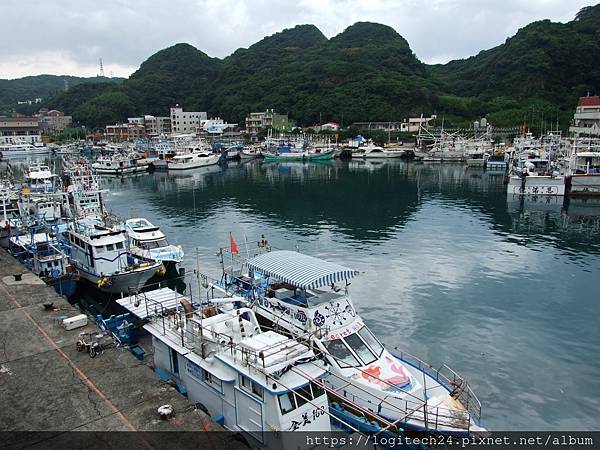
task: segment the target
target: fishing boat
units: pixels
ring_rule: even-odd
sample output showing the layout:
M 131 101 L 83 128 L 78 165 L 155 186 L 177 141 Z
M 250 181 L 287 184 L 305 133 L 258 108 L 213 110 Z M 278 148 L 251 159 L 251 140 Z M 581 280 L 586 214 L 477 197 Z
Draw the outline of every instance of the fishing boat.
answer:
M 285 441 L 288 434 L 281 431 L 316 432 L 327 432 L 331 430 L 327 396 L 320 379 L 327 371 L 312 362 L 316 355 L 307 345 L 271 330 L 263 331 L 253 310 L 235 305 L 244 298 L 214 298 L 209 305 L 195 305 L 191 299 L 167 288 L 116 300 L 119 304 L 144 324 L 143 329 L 151 335 L 154 352 L 153 362 L 156 371 L 163 380 L 169 380 L 199 409 L 205 412 L 226 429 L 240 432 L 254 444 L 265 445 L 268 440 Z
M 375 145 L 371 142 L 366 146 L 361 148 L 359 152 L 353 153 L 353 157 L 369 159 L 377 159 L 398 158 L 402 158 L 405 154 L 405 150 L 390 149 L 386 149 L 382 147 Z
M 316 161 L 329 160 L 334 158 L 337 154 L 337 150 L 334 148 L 316 148 L 314 149 L 309 149 L 305 155 L 305 159 L 309 161 Z
M 54 288 L 56 292 L 68 298 L 72 297 L 76 292 L 79 275 L 75 267 L 69 264 L 69 248 L 58 238 L 57 229 L 47 229 L 40 231 L 41 226 L 37 229 L 31 228 L 28 233 L 10 237 L 10 252 L 36 275 Z
M 94 171 L 99 174 L 110 175 L 122 175 L 145 171 L 147 170 L 149 164 L 142 164 L 137 161 L 141 158 L 134 154 L 125 154 L 115 153 L 107 156 L 100 156 L 91 166 Z
M 593 196 L 600 195 L 600 140 L 594 139 L 577 139 L 573 142 L 573 146 L 569 161 L 569 168 L 570 174 L 567 178 L 567 188 L 570 196 Z
M 182 170 L 198 168 L 217 164 L 221 157 L 221 155 L 215 154 L 202 148 L 195 148 L 190 151 L 179 152 L 171 159 L 167 161 L 167 166 L 168 170 Z
M 34 221 L 55 222 L 62 218 L 61 195 L 54 195 L 50 194 L 46 195 L 39 195 L 29 194 L 27 195 L 22 195 L 19 200 L 19 209 L 21 217 L 25 217 L 33 219 Z
M 11 230 L 19 227 L 21 223 L 19 205 L 19 196 L 17 191 L 12 182 L 6 179 L 2 179 L 0 182 L 0 245 L 4 248 L 8 248 L 9 242 L 8 240 L 11 234 Z
M 25 173 L 25 182 L 30 192 L 38 193 L 40 192 L 44 193 L 53 192 L 56 187 L 57 176 L 52 172 L 48 165 L 34 164 L 27 167 Z
M 531 157 L 527 154 L 521 154 L 519 158 L 513 161 L 507 189 L 507 194 L 531 195 L 546 195 L 565 196 L 565 177 L 559 173 L 559 168 L 549 161 L 549 160 L 537 157 Z
M 98 219 L 79 219 L 70 223 L 68 228 L 63 234 L 71 248 L 71 263 L 77 268 L 81 277 L 94 285 L 101 291 L 108 293 L 125 293 L 132 289 L 140 289 L 157 271 L 161 265 L 160 263 L 137 257 L 127 251 L 125 231 L 113 229 L 105 226 Z
M 21 157 L 33 155 L 44 155 L 50 153 L 50 148 L 42 145 L 22 144 L 4 144 L 0 146 L 0 159 L 8 159 L 12 157 Z
M 251 160 L 256 158 L 261 157 L 261 153 L 260 148 L 250 147 L 252 146 L 246 146 L 240 150 L 240 156 L 241 160 Z
M 155 149 L 157 156 L 152 162 L 153 170 L 167 170 L 168 166 L 168 161 L 174 157 L 177 153 L 174 145 L 167 141 L 161 140 L 155 147 Z
M 227 160 L 236 160 L 240 159 L 240 155 L 241 151 L 239 146 L 237 145 L 233 145 L 222 150 L 222 153 L 226 161 Z
M 485 163 L 485 169 L 487 173 L 494 174 L 502 174 L 502 175 L 506 174 L 507 168 L 508 166 L 506 161 L 503 156 L 496 156 L 494 155 L 489 157 Z
M 181 245 L 174 245 L 168 243 L 164 234 L 157 225 L 155 226 L 145 218 L 132 218 L 125 221 L 124 226 L 129 239 L 129 250 L 133 255 L 144 259 L 162 263 L 167 271 L 183 261 L 184 253 Z
M 485 430 L 480 426 L 481 404 L 465 380 L 444 364 L 437 369 L 406 352 L 393 353 L 386 348 L 369 329 L 352 303 L 348 289 L 349 281 L 359 273 L 349 268 L 291 251 L 270 251 L 267 241 L 261 240 L 256 256 L 246 259 L 231 255 L 232 266 L 225 266 L 230 257 L 222 254 L 224 284 L 215 284 L 231 295 L 243 295 L 250 301 L 256 313 L 264 322 L 295 336 L 310 332 L 311 339 L 329 370 L 323 381 L 333 397 L 371 412 L 373 420 L 397 424 L 405 428 L 436 433 L 463 435 Z M 234 261 L 241 262 L 241 266 L 234 268 Z

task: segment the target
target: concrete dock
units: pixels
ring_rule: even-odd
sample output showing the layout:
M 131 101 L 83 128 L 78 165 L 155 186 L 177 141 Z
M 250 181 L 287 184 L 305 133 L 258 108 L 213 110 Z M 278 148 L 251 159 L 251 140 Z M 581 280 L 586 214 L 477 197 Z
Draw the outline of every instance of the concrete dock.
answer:
M 151 346 L 142 344 L 147 356 L 140 362 L 127 348 L 111 348 L 92 360 L 88 353 L 75 350 L 80 331 L 98 332 L 98 328 L 92 319 L 85 328 L 67 331 L 60 325 L 59 316 L 74 316 L 81 313 L 4 250 L 0 249 L 0 405 L 0 431 L 47 431 L 51 432 L 84 431 L 195 431 L 223 430 L 204 413 L 195 409 L 176 389 L 161 381 L 152 370 Z M 228 439 L 225 433 L 197 433 L 203 448 L 223 448 L 223 443 L 218 439 Z M 173 405 L 174 413 L 171 419 L 161 420 L 156 409 L 165 404 Z M 15 281 L 13 274 L 23 273 L 22 281 Z M 47 310 L 44 303 L 53 303 L 53 309 Z M 211 435 L 208 443 L 204 438 Z

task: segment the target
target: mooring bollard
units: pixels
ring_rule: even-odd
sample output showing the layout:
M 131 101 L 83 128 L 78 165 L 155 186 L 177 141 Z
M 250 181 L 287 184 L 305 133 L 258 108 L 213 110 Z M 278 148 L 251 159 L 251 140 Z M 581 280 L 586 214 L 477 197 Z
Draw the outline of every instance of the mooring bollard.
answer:
M 18 281 L 22 281 L 22 274 L 20 273 L 16 273 L 18 274 L 13 274 L 14 278 L 14 280 L 18 282 Z

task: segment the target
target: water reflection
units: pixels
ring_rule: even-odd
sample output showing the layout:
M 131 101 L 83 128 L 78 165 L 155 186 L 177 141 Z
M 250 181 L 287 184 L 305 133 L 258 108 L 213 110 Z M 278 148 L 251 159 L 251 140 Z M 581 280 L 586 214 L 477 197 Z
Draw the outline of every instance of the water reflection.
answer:
M 217 247 L 227 245 L 229 232 L 233 233 L 243 254 L 246 244 L 264 233 L 275 247 L 296 248 L 363 271 L 350 288 L 357 307 L 368 324 L 391 347 L 398 346 L 437 365 L 445 361 L 468 377 L 484 405 L 484 421 L 491 429 L 595 429 L 600 407 L 600 360 L 581 356 L 600 354 L 600 328 L 596 325 L 600 310 L 595 287 L 600 273 L 599 238 L 600 199 L 563 199 L 507 197 L 503 178 L 456 165 L 433 165 L 396 162 L 335 161 L 318 164 L 287 163 L 275 164 L 250 163 L 208 168 L 178 174 L 156 173 L 132 177 L 106 179 L 109 208 L 122 216 L 141 215 L 160 226 L 170 240 L 182 244 L 187 254 L 183 266 L 218 275 Z

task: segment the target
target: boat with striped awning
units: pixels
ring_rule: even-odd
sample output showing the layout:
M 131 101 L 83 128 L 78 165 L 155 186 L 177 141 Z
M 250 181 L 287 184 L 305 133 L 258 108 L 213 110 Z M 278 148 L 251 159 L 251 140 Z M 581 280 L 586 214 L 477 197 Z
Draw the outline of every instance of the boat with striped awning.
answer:
M 295 286 L 301 289 L 307 289 L 318 288 L 349 280 L 358 274 L 358 271 L 333 263 L 292 251 L 281 250 L 264 253 L 247 261 L 247 265 L 250 270 L 261 273 L 266 276 L 277 279 Z
M 255 312 L 265 325 L 281 330 L 299 339 L 306 335 L 322 359 L 314 362 L 329 370 L 323 380 L 332 400 L 338 401 L 352 410 L 360 410 L 385 429 L 397 427 L 442 434 L 463 435 L 484 431 L 480 424 L 481 404 L 465 380 L 445 365 L 436 368 L 406 353 L 391 352 L 384 346 L 364 322 L 352 302 L 348 289 L 349 283 L 359 272 L 353 269 L 296 252 L 284 250 L 271 251 L 264 240 L 259 243 L 257 255 L 241 261 L 240 267 L 233 267 L 236 260 L 240 262 L 236 247 L 231 257 L 231 266 L 225 266 L 229 258 L 223 254 L 223 283 L 214 285 L 216 289 L 221 288 L 228 295 L 244 295 Z

